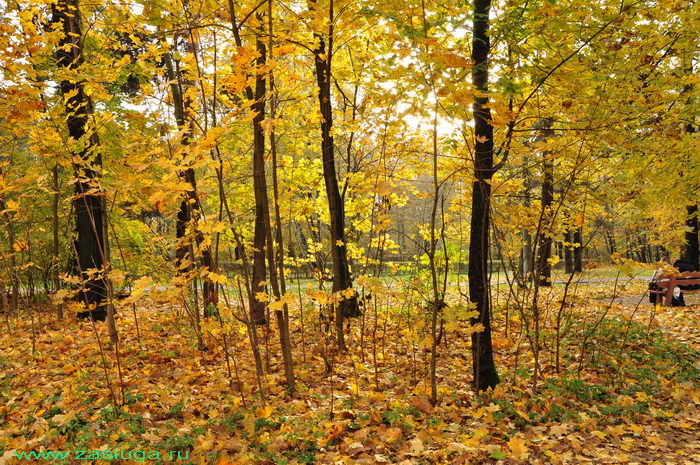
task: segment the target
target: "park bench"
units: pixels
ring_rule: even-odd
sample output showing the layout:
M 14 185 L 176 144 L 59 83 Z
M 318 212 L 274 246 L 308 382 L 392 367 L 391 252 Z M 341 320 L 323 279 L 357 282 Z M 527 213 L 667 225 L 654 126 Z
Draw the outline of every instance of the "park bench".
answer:
M 656 289 L 649 289 L 649 294 L 656 294 L 656 304 L 663 306 L 670 306 L 671 304 L 675 287 L 680 287 L 682 292 L 687 293 L 687 292 L 700 291 L 700 272 L 685 272 L 681 273 L 664 273 L 656 277 L 654 281 L 658 288 Z

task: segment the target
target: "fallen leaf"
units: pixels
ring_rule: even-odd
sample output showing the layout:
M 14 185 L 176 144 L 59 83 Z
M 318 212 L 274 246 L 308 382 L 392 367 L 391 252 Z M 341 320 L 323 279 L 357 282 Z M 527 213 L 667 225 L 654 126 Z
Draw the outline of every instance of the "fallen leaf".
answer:
M 425 450 L 423 442 L 420 438 L 413 438 L 415 439 L 411 439 L 408 443 L 409 447 L 409 454 L 413 455 L 417 455 L 421 454 Z
M 331 426 L 331 428 L 328 434 L 325 439 L 327 444 L 333 441 L 339 437 L 345 430 L 345 426 L 342 424 L 336 424 Z
M 7 465 L 12 458 L 14 458 L 14 450 L 8 450 L 4 452 L 4 453 L 0 458 L 0 465 Z
M 527 458 L 528 452 L 528 448 L 524 440 L 516 436 L 512 436 L 508 442 L 508 445 L 510 449 L 512 456 L 517 459 L 522 459 Z
M 414 396 L 409 399 L 409 404 L 421 412 L 427 415 L 431 413 L 434 408 L 431 403 L 427 396 Z
M 272 413 L 272 408 L 270 405 L 266 405 L 263 407 L 261 407 L 256 410 L 256 418 L 261 419 L 270 417 Z
M 388 442 L 393 442 L 399 439 L 403 436 L 403 430 L 400 428 L 390 428 L 386 430 L 386 431 L 382 436 L 383 441 Z
M 558 437 L 567 434 L 569 430 L 569 426 L 566 424 L 556 424 L 550 427 L 550 434 L 554 435 Z
M 141 436 L 148 441 L 152 443 L 154 443 L 162 441 L 162 439 L 157 435 L 153 433 L 147 432 L 148 433 L 143 433 Z
M 231 437 L 222 444 L 222 446 L 224 449 L 235 452 L 235 453 L 239 453 L 245 450 L 247 446 L 243 442 L 236 438 Z

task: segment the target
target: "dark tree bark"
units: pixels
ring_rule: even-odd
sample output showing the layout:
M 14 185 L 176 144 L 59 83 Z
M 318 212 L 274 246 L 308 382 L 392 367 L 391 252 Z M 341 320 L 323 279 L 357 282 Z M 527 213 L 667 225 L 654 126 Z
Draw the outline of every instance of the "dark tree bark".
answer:
M 260 301 L 256 298 L 256 294 L 266 292 L 265 280 L 267 275 L 266 258 L 266 247 L 272 248 L 272 244 L 266 245 L 270 223 L 265 168 L 265 132 L 262 124 L 265 118 L 266 79 L 262 72 L 266 59 L 266 47 L 260 36 L 266 33 L 262 29 L 256 37 L 256 48 L 258 52 L 256 64 L 260 72 L 256 72 L 255 87 L 245 86 L 245 92 L 246 98 L 253 103 L 251 107 L 254 113 L 253 122 L 253 178 L 255 205 L 255 218 L 253 252 L 253 263 L 250 303 L 250 313 L 251 323 L 260 325 L 267 323 L 266 308 L 266 301 Z M 243 44 L 235 13 L 235 4 L 232 0 L 228 0 L 230 19 L 236 45 L 241 48 Z M 262 15 L 256 14 L 258 21 L 262 22 Z
M 60 197 L 59 172 L 57 164 L 52 168 L 53 182 L 53 186 L 54 192 L 52 196 L 52 214 L 53 251 L 52 276 L 54 287 L 56 293 L 60 289 L 61 283 L 59 275 L 60 267 L 60 251 L 59 228 L 59 205 Z M 58 320 L 63 319 L 63 303 L 57 303 L 56 308 L 56 315 Z
M 318 88 L 318 97 L 321 116 L 321 148 L 323 167 L 323 173 L 330 215 L 330 232 L 333 268 L 333 293 L 337 293 L 353 287 L 347 256 L 347 250 L 345 242 L 344 207 L 344 201 L 339 190 L 335 165 L 334 140 L 331 133 L 333 121 L 331 91 L 331 72 L 333 37 L 333 1 L 331 0 L 329 12 L 328 50 L 326 50 L 326 42 L 322 36 L 316 35 L 318 46 L 314 51 L 315 71 Z M 358 303 L 357 296 L 354 292 L 351 297 L 341 299 L 336 308 L 335 321 L 337 333 L 338 344 L 341 349 L 345 349 L 343 329 L 343 321 L 345 317 L 356 317 L 361 314 Z
M 583 251 L 582 234 L 582 228 L 578 227 L 574 232 L 573 239 L 575 244 L 573 249 L 574 261 L 574 271 L 578 273 L 582 273 L 582 255 Z
M 609 255 L 613 254 L 617 251 L 614 234 L 611 228 L 610 230 L 606 230 L 606 235 Z
M 552 239 L 551 235 L 552 223 L 551 213 L 554 197 L 553 174 L 554 168 L 553 161 L 546 151 L 542 153 L 543 163 L 543 173 L 541 189 L 541 214 L 540 218 L 541 224 L 539 234 L 537 273 L 540 286 L 551 286 L 551 271 Z M 536 126 L 540 133 L 537 138 L 538 141 L 544 141 L 552 135 L 551 124 L 552 126 L 552 120 L 548 118 L 543 118 L 538 121 Z
M 564 253 L 563 246 L 562 242 L 558 241 L 556 243 L 556 247 L 557 255 L 561 257 L 563 257 Z
M 698 233 L 699 229 L 698 220 L 698 203 L 693 203 L 686 206 L 686 219 L 685 244 L 682 256 L 693 264 L 696 270 L 700 270 L 700 244 L 698 240 Z M 697 131 L 697 127 L 693 124 L 695 118 L 693 114 L 691 117 L 692 122 L 687 123 L 684 128 L 685 132 L 689 134 L 693 134 Z M 683 93 L 688 93 L 692 91 L 694 86 L 687 84 L 684 88 Z M 693 66 L 691 64 L 685 68 L 688 75 L 693 75 Z M 688 104 L 692 103 L 692 97 L 689 97 L 687 101 Z
M 308 245 L 307 240 L 304 233 L 302 225 L 299 221 L 295 220 L 291 220 L 293 224 L 292 225 L 296 238 L 299 248 L 299 257 L 304 259 L 308 257 L 309 253 Z
M 269 199 L 266 192 L 264 205 L 265 209 L 267 255 L 270 278 L 275 298 L 278 302 L 286 292 L 286 286 L 284 268 L 284 249 L 280 208 L 279 201 L 279 192 L 277 166 L 277 149 L 274 125 L 270 130 L 270 148 L 272 167 L 273 204 L 274 208 L 275 220 L 274 242 L 269 207 Z M 295 391 L 295 380 L 293 359 L 291 349 L 291 341 L 289 329 L 289 311 L 288 306 L 285 302 L 282 309 L 276 308 L 274 312 L 279 330 L 280 344 L 282 351 L 287 386 L 291 391 Z M 271 69 L 268 76 L 270 91 L 270 117 L 274 121 L 277 101 L 274 74 Z M 268 0 L 268 48 L 272 51 L 273 43 L 273 27 L 272 2 Z
M 4 198 L 0 196 L 0 211 L 4 211 L 3 218 L 6 224 L 7 236 L 8 236 L 9 266 L 11 287 L 12 303 L 12 308 L 15 312 L 18 308 L 19 300 L 19 281 L 17 272 L 16 257 L 16 252 L 14 249 L 15 240 L 14 225 L 10 214 L 6 209 L 6 203 Z M 5 289 L 0 289 L 3 293 Z M 0 176 L 2 173 L 0 170 Z
M 265 102 L 266 82 L 262 75 L 258 73 L 255 83 L 254 95 L 252 89 L 248 88 L 248 98 L 254 101 L 252 108 L 255 113 L 253 120 L 253 183 L 255 202 L 254 248 L 253 255 L 252 287 L 254 293 L 265 292 L 267 286 L 259 284 L 266 281 L 266 231 L 269 220 L 267 209 L 267 190 L 265 170 L 265 136 L 262 124 L 265 118 Z M 251 317 L 254 324 L 266 324 L 265 302 L 256 300 L 255 304 L 251 310 Z M 259 55 L 257 59 L 257 66 L 262 67 L 265 63 L 266 46 L 259 38 L 255 43 Z
M 90 97 L 84 92 L 84 82 L 67 79 L 60 82 L 60 93 L 65 99 L 67 129 L 72 140 L 83 140 L 82 149 L 73 154 L 81 161 L 74 163 L 75 174 L 77 179 L 73 204 L 75 214 L 77 261 L 85 283 L 82 298 L 88 309 L 82 316 L 89 316 L 96 320 L 104 321 L 107 316 L 108 285 L 104 275 L 108 267 L 106 250 L 107 244 L 105 207 L 99 181 L 102 162 L 97 134 L 93 131 L 88 134 L 87 129 L 88 120 L 92 113 L 93 107 Z M 64 34 L 57 46 L 56 57 L 58 67 L 73 70 L 82 64 L 82 35 L 79 8 L 79 0 L 59 0 L 52 8 L 53 17 L 52 21 L 59 26 Z M 96 274 L 87 273 L 92 269 L 102 270 Z
M 694 265 L 696 270 L 700 270 L 700 244 L 698 238 L 698 206 L 696 204 L 686 206 L 686 217 L 685 224 L 686 228 L 685 233 L 685 245 L 683 249 L 683 258 Z
M 168 76 L 173 104 L 175 121 L 179 129 L 183 131 L 180 139 L 180 143 L 184 148 L 189 144 L 189 140 L 191 136 L 191 130 L 186 119 L 189 105 L 189 101 L 185 101 L 183 83 L 179 72 L 176 72 L 172 57 L 169 53 L 164 56 Z M 187 192 L 181 200 L 176 219 L 176 233 L 177 243 L 175 252 L 176 264 L 177 269 L 181 272 L 187 272 L 191 267 L 191 263 L 187 263 L 190 249 L 190 244 L 185 243 L 186 229 L 192 218 L 192 210 L 189 204 L 189 195 Z M 192 181 L 195 180 L 195 174 L 193 168 L 187 168 L 180 171 L 179 176 L 184 179 L 186 183 L 192 186 Z M 192 257 L 188 259 L 191 261 Z
M 2 212 L 2 220 L 4 221 L 7 234 L 8 263 L 9 267 L 10 279 L 12 310 L 14 311 L 18 310 L 20 285 L 17 270 L 16 250 L 14 249 L 15 239 L 15 233 L 14 224 L 11 213 L 7 209 L 7 205 L 4 196 L 0 195 L 0 212 Z M 0 153 L 0 178 L 3 174 L 2 169 L 2 162 L 9 162 L 9 157 Z M 6 299 L 4 285 L 0 290 L 3 294 L 2 297 Z
M 484 330 L 472 333 L 473 381 L 476 390 L 480 391 L 495 387 L 499 380 L 493 358 L 493 348 L 491 339 L 488 270 L 487 264 L 489 248 L 489 218 L 491 187 L 489 181 L 494 173 L 494 152 L 493 129 L 490 123 L 491 113 L 487 105 L 489 97 L 481 96 L 474 99 L 473 109 L 475 140 L 474 145 L 474 165 L 476 179 L 473 183 L 472 202 L 472 215 L 470 225 L 469 285 L 470 301 L 476 304 L 478 316 L 472 320 L 472 325 L 481 324 Z M 488 93 L 489 79 L 488 75 L 490 47 L 490 40 L 488 36 L 490 0 L 475 0 L 473 9 L 472 78 L 473 87 L 483 93 Z
M 176 250 L 176 266 L 180 273 L 184 273 L 191 270 L 193 266 L 199 259 L 202 265 L 212 272 L 216 272 L 216 266 L 209 246 L 200 247 L 203 242 L 202 233 L 194 232 L 194 239 L 200 254 L 199 258 L 196 256 L 194 244 L 186 239 L 188 227 L 195 228 L 201 213 L 201 207 L 197 191 L 196 174 L 193 168 L 188 167 L 180 171 L 179 176 L 189 187 L 182 197 L 176 219 L 176 236 L 178 243 Z M 166 54 L 165 59 L 170 85 L 176 123 L 178 127 L 182 132 L 180 143 L 185 151 L 192 136 L 192 125 L 190 120 L 191 102 L 186 97 L 186 88 L 190 83 L 184 79 L 180 70 L 174 64 L 171 56 Z M 210 279 L 203 279 L 203 293 L 204 315 L 209 316 L 215 314 L 218 301 L 215 285 Z M 194 52 L 194 45 L 188 40 L 186 45 L 189 52 Z
M 530 232 L 523 228 L 521 231 L 521 239 L 523 243 L 520 256 L 520 273 L 522 278 L 519 282 L 519 286 L 525 286 L 527 282 L 531 281 L 532 277 L 532 236 Z
M 550 224 L 549 213 L 553 200 L 553 196 L 552 181 L 553 181 L 551 161 L 545 160 L 544 167 L 545 171 L 542 187 L 542 212 L 543 230 L 540 234 L 538 248 L 538 273 L 539 285 L 547 287 L 551 285 L 551 272 L 552 240 L 549 228 Z
M 565 269 L 565 273 L 570 274 L 574 272 L 573 247 L 571 244 L 573 243 L 573 233 L 570 226 L 566 228 L 565 241 L 564 251 Z

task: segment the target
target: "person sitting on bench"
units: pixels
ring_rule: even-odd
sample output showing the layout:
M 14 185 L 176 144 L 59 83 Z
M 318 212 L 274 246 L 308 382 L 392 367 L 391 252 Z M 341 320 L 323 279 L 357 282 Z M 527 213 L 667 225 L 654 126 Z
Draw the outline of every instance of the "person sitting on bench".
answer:
M 685 286 L 679 285 L 674 288 L 671 306 L 685 306 L 684 298 L 682 290 L 700 289 L 700 286 L 696 285 L 691 285 Z M 663 266 L 656 270 L 649 285 L 650 292 L 649 299 L 651 303 L 657 303 L 658 295 L 652 292 L 658 290 L 659 287 L 656 281 L 663 275 L 665 266 Z M 678 271 L 680 273 L 691 271 L 697 271 L 693 263 L 683 256 L 673 263 L 673 265 Z M 661 263 L 670 264 L 670 260 L 668 256 L 664 256 L 661 261 Z
M 690 272 L 697 272 L 698 270 L 694 263 L 686 257 L 683 256 L 674 262 L 673 266 L 678 269 L 679 273 Z M 695 290 L 700 289 L 700 285 L 685 285 L 679 284 L 678 288 L 681 290 Z M 674 289 L 674 297 L 673 301 L 672 306 L 685 306 L 684 297 L 681 291 L 678 300 L 680 304 L 676 305 L 675 291 Z M 678 280 L 682 281 L 683 277 Z

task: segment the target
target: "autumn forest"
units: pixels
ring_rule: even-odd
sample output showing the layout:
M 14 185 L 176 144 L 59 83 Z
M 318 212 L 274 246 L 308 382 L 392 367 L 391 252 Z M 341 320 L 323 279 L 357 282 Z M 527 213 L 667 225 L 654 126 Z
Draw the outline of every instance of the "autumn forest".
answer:
M 637 464 L 700 463 L 700 311 L 699 176 L 700 4 L 687 0 L 0 0 L 0 465 L 57 463 L 132 464 Z

